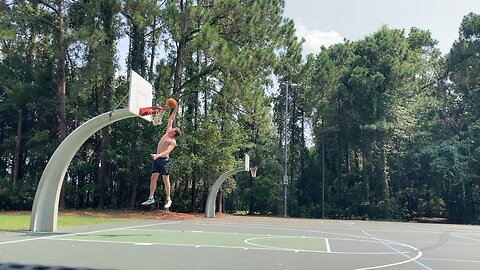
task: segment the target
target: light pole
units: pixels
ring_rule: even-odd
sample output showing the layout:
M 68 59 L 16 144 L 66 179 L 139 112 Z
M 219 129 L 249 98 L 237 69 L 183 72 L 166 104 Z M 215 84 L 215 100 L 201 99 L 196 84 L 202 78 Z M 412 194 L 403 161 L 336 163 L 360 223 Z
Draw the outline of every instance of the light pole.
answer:
M 284 135 L 284 175 L 283 179 L 284 191 L 284 217 L 288 216 L 287 196 L 288 192 L 288 176 L 287 172 L 288 156 L 287 154 L 288 144 L 287 125 L 288 121 L 288 83 L 289 85 L 288 81 L 286 84 L 285 103 L 285 114 Z
M 287 205 L 288 197 L 288 168 L 288 149 L 288 136 L 287 132 L 288 120 L 288 91 L 289 83 L 288 81 L 285 83 L 280 84 L 284 85 L 286 90 L 285 97 L 285 116 L 284 137 L 284 174 L 283 178 L 284 192 L 284 217 L 288 217 L 288 203 Z M 293 83 L 290 85 L 295 86 L 300 86 L 297 84 L 293 84 Z
M 325 219 L 325 196 L 324 198 L 325 192 L 325 134 L 323 130 L 322 132 L 322 219 Z M 324 118 L 322 115 L 322 130 L 324 126 Z

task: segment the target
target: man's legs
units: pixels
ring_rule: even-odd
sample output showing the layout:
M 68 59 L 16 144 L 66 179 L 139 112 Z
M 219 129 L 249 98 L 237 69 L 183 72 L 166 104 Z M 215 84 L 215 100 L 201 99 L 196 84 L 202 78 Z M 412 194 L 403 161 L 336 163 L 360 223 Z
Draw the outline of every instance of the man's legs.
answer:
M 159 177 L 160 174 L 158 173 L 152 173 L 151 177 L 150 186 L 150 192 L 149 197 L 153 198 L 155 192 L 157 187 L 157 181 Z
M 162 175 L 163 180 L 166 194 L 167 200 L 166 198 L 165 208 L 169 208 L 171 206 L 172 200 L 171 202 L 170 191 L 170 186 L 169 175 Z
M 142 205 L 149 205 L 154 203 L 154 194 L 157 187 L 157 182 L 159 175 L 159 173 L 152 173 L 151 177 L 150 186 L 150 191 L 148 200 L 142 203 Z

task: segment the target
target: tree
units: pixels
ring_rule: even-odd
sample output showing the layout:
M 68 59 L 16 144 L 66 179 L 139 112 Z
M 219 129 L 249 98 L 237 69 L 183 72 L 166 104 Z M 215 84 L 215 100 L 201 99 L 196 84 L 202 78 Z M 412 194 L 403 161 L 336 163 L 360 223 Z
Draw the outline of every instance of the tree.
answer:
M 172 40 L 167 45 L 168 60 L 173 67 L 173 85 L 170 95 L 182 101 L 185 107 L 185 118 L 181 123 L 185 125 L 185 133 L 203 134 L 204 130 L 210 130 L 211 125 L 217 126 L 222 132 L 221 139 L 204 136 L 188 137 L 187 145 L 189 161 L 181 162 L 187 167 L 182 171 L 189 172 L 193 170 L 194 175 L 190 176 L 186 174 L 179 177 L 193 180 L 186 181 L 191 185 L 190 208 L 196 208 L 198 194 L 205 200 L 208 186 L 218 173 L 233 165 L 232 159 L 235 155 L 240 159 L 239 149 L 248 147 L 252 142 L 241 138 L 246 134 L 249 140 L 254 140 L 256 136 L 248 136 L 250 127 L 257 133 L 257 124 L 252 125 L 247 118 L 252 117 L 257 121 L 264 122 L 261 110 L 251 108 L 244 96 L 253 96 L 258 104 L 265 104 L 262 86 L 268 84 L 268 76 L 272 71 L 277 60 L 275 50 L 281 47 L 284 42 L 282 10 L 284 1 L 251 2 L 233 1 L 167 1 L 162 13 L 166 31 L 171 33 Z M 225 163 L 212 163 L 213 169 L 204 171 L 200 169 L 206 165 L 200 159 L 205 155 L 204 151 L 224 154 Z M 209 144 L 220 149 L 212 151 L 201 147 Z M 188 190 L 187 186 L 181 190 Z
M 450 122 L 455 131 L 455 136 L 451 143 L 453 161 L 443 169 L 449 169 L 449 175 L 443 178 L 448 181 L 443 194 L 447 210 L 447 216 L 451 221 L 463 223 L 468 222 L 478 222 L 480 206 L 478 192 L 480 185 L 480 172 L 475 165 L 477 161 L 477 155 L 480 150 L 480 145 L 476 139 L 479 133 L 480 113 L 477 105 L 480 100 L 479 83 L 480 60 L 477 58 L 480 51 L 480 43 L 479 39 L 480 33 L 480 15 L 471 12 L 463 18 L 459 31 L 460 35 L 458 40 L 454 44 L 448 56 L 446 68 L 451 82 L 449 91 L 461 102 L 457 102 L 457 110 L 458 114 L 452 115 Z

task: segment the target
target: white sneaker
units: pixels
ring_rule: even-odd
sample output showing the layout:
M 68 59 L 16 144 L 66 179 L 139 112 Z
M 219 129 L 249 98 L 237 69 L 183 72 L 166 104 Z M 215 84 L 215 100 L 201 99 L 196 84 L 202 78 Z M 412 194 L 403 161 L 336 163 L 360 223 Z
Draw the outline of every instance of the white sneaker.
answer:
M 165 204 L 164 208 L 170 208 L 172 203 L 172 201 L 171 200 L 167 200 Z
M 153 198 L 149 198 L 148 200 L 142 203 L 142 205 L 150 205 L 156 202 L 155 201 Z

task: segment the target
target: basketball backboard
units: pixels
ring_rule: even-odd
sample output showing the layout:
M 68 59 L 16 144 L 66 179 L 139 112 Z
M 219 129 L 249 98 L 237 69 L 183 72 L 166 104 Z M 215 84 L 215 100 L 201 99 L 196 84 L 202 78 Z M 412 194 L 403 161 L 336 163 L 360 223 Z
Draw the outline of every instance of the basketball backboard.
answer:
M 130 112 L 135 114 L 139 116 L 148 121 L 151 121 L 152 119 L 151 115 L 140 116 L 140 108 L 151 107 L 153 98 L 153 90 L 152 85 L 138 74 L 135 71 L 131 70 L 130 78 L 129 95 L 128 107 Z

